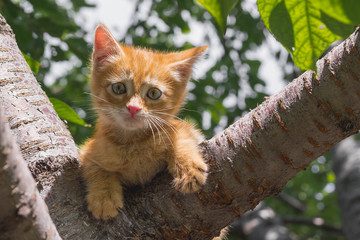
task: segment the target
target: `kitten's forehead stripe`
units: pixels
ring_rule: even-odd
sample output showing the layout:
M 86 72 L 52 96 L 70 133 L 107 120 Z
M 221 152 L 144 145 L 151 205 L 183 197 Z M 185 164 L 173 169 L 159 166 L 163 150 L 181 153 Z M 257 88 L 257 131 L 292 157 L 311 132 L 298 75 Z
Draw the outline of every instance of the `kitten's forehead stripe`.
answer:
M 131 74 L 127 71 L 122 69 L 122 70 L 119 71 L 111 75 L 113 76 L 109 77 L 109 81 L 112 83 L 123 82 L 121 81 L 131 80 L 132 78 L 131 79 Z
M 132 80 L 133 78 L 133 70 L 120 69 L 120 75 L 119 75 L 122 81 L 123 80 Z
M 128 73 L 128 77 L 129 79 L 133 79 L 134 75 L 133 71 L 131 70 L 129 70 Z

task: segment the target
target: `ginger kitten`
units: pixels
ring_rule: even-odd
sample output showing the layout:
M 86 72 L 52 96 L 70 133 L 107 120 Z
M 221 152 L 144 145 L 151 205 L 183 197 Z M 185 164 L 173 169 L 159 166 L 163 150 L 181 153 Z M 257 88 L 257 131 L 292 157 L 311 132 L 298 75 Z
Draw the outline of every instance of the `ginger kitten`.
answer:
M 96 219 L 107 219 L 118 215 L 117 209 L 123 207 L 123 186 L 142 185 L 150 182 L 155 175 L 166 168 L 174 177 L 173 184 L 176 189 L 185 193 L 197 191 L 205 183 L 207 176 L 207 166 L 198 150 L 198 145 L 203 139 L 202 134 L 186 121 L 177 119 L 176 115 L 182 105 L 187 92 L 186 86 L 191 76 L 192 66 L 207 47 L 200 47 L 180 52 L 162 53 L 119 44 L 104 25 L 100 24 L 96 29 L 92 65 L 91 87 L 93 94 L 93 101 L 99 117 L 97 122 L 94 136 L 86 142 L 81 149 L 80 158 L 84 176 L 87 186 L 87 198 L 88 208 Z

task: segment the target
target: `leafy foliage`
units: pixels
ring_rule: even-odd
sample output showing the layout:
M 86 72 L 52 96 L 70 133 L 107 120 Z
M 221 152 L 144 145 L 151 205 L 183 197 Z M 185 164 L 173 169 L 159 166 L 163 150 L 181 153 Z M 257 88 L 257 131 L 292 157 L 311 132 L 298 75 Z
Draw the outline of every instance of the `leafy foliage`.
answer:
M 55 110 L 61 119 L 86 127 L 89 126 L 83 119 L 79 117 L 75 111 L 68 105 L 60 100 L 55 98 L 49 98 L 50 101 L 53 105 Z
M 201 5 L 211 13 L 216 20 L 222 33 L 224 34 L 226 30 L 226 26 L 227 18 L 231 11 L 235 6 L 238 1 L 239 0 L 197 0 Z
M 353 31 L 355 26 L 360 23 L 358 15 L 358 9 L 359 2 L 353 1 L 331 0 L 320 1 L 306 0 L 258 0 L 258 7 L 261 15 L 266 26 L 283 45 L 293 56 L 294 62 L 298 67 L 304 70 L 313 69 L 316 61 L 333 42 L 342 38 L 346 38 Z
M 39 69 L 40 63 L 29 56 L 23 53 L 23 55 L 26 61 L 34 75 L 36 75 L 38 73 Z

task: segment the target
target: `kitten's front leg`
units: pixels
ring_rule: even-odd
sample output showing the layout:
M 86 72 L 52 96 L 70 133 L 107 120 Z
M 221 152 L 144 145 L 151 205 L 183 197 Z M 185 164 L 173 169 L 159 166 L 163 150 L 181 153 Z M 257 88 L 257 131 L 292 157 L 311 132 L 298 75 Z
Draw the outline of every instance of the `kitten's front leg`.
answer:
M 106 171 L 94 163 L 90 161 L 86 161 L 83 165 L 83 171 L 85 180 L 86 180 L 88 192 L 86 198 L 88 205 L 88 210 L 92 213 L 94 217 L 98 219 L 100 218 L 104 220 L 114 217 L 118 214 L 118 208 L 123 208 L 123 190 L 116 173 Z
M 173 183 L 175 188 L 180 191 L 185 193 L 196 192 L 206 183 L 208 167 L 201 155 L 197 147 L 197 142 L 186 134 L 182 135 L 181 133 L 175 138 L 174 154 L 174 158 L 169 161 L 168 166 L 168 170 L 174 177 Z

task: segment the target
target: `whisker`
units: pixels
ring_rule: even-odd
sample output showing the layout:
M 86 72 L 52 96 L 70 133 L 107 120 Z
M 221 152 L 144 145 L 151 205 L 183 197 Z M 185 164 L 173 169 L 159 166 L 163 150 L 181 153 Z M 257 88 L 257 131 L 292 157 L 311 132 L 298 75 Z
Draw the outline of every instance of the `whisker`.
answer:
M 182 107 L 180 111 L 185 111 L 197 113 L 201 115 L 201 112 L 196 110 L 188 109 L 183 107 L 183 109 Z
M 84 93 L 96 98 L 105 102 L 112 105 L 117 106 L 117 105 L 110 102 L 105 99 L 95 95 L 93 93 L 85 92 Z
M 108 107 L 93 107 L 93 110 L 95 110 L 95 112 L 99 112 L 100 111 L 104 114 L 108 116 L 110 116 L 114 110 L 115 109 L 112 109 Z
M 180 112 L 184 111 L 197 113 L 201 115 L 201 112 L 196 110 L 189 109 L 184 107 L 180 107 L 179 109 L 179 113 Z M 176 108 L 177 107 L 168 107 L 170 108 L 155 109 L 153 110 L 161 112 L 168 110 L 172 110 Z
M 155 118 L 151 119 L 155 121 L 154 122 L 158 124 L 158 125 L 163 131 L 167 137 L 170 142 L 170 143 L 173 147 L 173 143 L 169 134 L 167 130 L 166 130 L 161 122 Z
M 171 129 L 176 135 L 178 132 L 178 131 L 173 124 L 172 124 L 168 121 L 166 121 L 166 120 L 154 115 L 151 116 L 164 124 L 170 128 L 171 128 Z
M 156 141 L 154 132 L 150 122 L 148 119 L 145 119 L 146 124 L 148 125 L 151 130 L 153 138 L 154 144 L 155 145 L 156 145 Z
M 165 144 L 165 142 L 162 138 L 161 133 L 160 135 L 160 131 L 156 124 L 152 119 L 148 119 L 154 126 L 156 129 L 158 133 L 159 137 L 159 143 L 160 145 L 162 139 Z
M 95 110 L 95 112 L 99 112 L 100 111 L 104 113 L 105 114 L 110 116 L 112 113 L 116 112 L 122 114 L 126 112 L 125 109 L 118 107 L 120 106 L 115 105 L 111 106 L 107 105 L 103 106 L 94 106 L 93 105 L 92 110 Z
M 151 111 L 154 113 L 163 115 L 172 117 L 181 121 L 185 121 L 184 120 L 180 118 L 175 115 L 170 114 L 159 111 Z
M 172 107 L 170 107 L 158 109 L 153 109 L 156 110 L 171 110 L 176 108 L 176 106 Z

